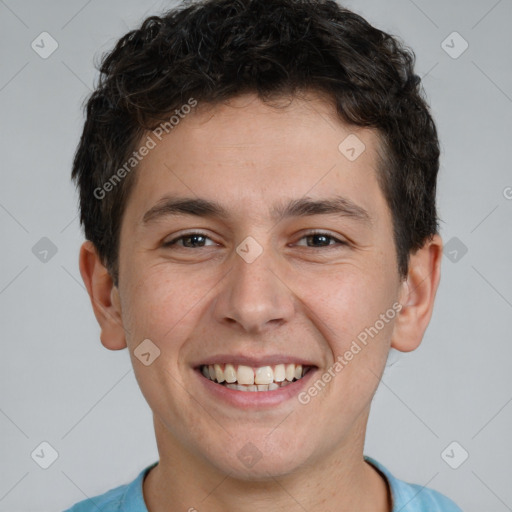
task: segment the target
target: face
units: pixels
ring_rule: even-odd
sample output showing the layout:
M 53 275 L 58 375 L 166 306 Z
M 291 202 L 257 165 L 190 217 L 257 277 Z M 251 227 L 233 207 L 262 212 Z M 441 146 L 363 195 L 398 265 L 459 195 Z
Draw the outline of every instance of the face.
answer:
M 279 110 L 261 102 L 255 95 L 244 95 L 215 108 L 200 104 L 151 150 L 138 166 L 136 183 L 127 203 L 120 234 L 119 299 L 123 326 L 138 383 L 156 418 L 158 443 L 186 451 L 212 467 L 247 478 L 286 474 L 361 444 L 371 401 L 386 361 L 395 322 L 393 306 L 401 297 L 391 215 L 377 181 L 377 133 L 343 125 L 335 116 L 331 106 L 319 97 L 298 98 Z M 135 355 L 143 339 L 146 353 L 147 366 Z M 338 147 L 351 133 L 355 152 Z M 255 379 L 261 386 L 236 388 Z M 207 378 L 209 364 L 213 373 L 222 383 Z

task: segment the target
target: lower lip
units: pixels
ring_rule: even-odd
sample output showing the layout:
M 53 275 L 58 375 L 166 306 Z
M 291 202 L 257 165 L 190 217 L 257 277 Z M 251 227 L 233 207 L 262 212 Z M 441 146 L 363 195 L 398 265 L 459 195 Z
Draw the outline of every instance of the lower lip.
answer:
M 212 394 L 217 398 L 231 405 L 244 409 L 263 408 L 278 405 L 292 399 L 296 399 L 298 394 L 306 387 L 318 369 L 316 368 L 310 370 L 300 379 L 289 384 L 284 387 L 270 391 L 243 391 L 231 389 L 217 383 L 203 376 L 200 370 L 195 370 L 194 372 L 200 380 L 208 393 Z

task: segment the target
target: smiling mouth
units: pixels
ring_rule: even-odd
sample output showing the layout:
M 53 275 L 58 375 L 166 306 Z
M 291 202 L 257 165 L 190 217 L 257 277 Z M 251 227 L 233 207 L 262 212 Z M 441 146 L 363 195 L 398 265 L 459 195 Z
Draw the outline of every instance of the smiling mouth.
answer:
M 218 384 L 233 390 L 257 392 L 260 391 L 271 391 L 279 389 L 288 385 L 304 377 L 314 366 L 304 366 L 300 364 L 279 364 L 271 366 L 252 367 L 243 365 L 235 365 L 227 363 L 228 364 L 201 365 L 199 369 L 204 377 Z

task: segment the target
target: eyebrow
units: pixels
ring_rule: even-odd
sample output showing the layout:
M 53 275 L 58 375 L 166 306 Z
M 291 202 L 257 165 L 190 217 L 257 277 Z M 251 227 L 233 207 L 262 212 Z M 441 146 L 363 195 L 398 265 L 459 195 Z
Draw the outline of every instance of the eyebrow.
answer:
M 304 217 L 318 215 L 337 215 L 350 218 L 369 226 L 373 225 L 373 220 L 368 211 L 347 198 L 340 196 L 315 200 L 309 197 L 291 200 L 285 205 L 275 205 L 271 210 L 271 219 L 278 222 L 290 217 Z M 165 196 L 146 212 L 142 219 L 142 224 L 147 224 L 168 216 L 190 215 L 209 218 L 218 218 L 227 221 L 230 217 L 229 210 L 217 202 L 201 198 L 177 197 Z

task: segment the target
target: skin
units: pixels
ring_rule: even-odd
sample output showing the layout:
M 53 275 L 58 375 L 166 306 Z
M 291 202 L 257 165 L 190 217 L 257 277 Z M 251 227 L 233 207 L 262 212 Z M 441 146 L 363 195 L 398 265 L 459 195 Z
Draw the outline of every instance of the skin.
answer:
M 372 129 L 349 127 L 340 122 L 328 100 L 311 93 L 275 110 L 250 93 L 218 106 L 199 105 L 141 161 L 122 222 L 120 239 L 119 288 L 115 286 L 90 241 L 83 243 L 80 254 L 80 270 L 101 328 L 101 343 L 110 350 L 129 349 L 137 381 L 152 410 L 160 461 L 143 482 L 144 497 L 150 512 L 174 510 L 243 511 L 391 511 L 390 495 L 384 478 L 363 459 L 364 438 L 371 402 L 383 372 L 390 347 L 405 352 L 418 348 L 429 322 L 440 277 L 442 241 L 437 234 L 411 257 L 408 278 L 399 279 L 391 215 L 376 179 L 378 136 Z M 360 332 L 372 325 L 398 300 L 403 309 L 305 406 L 294 398 L 267 410 L 244 410 L 211 398 L 190 365 L 218 353 L 294 355 L 316 363 L 319 377 L 347 350 Z M 339 215 L 320 215 L 273 220 L 269 215 L 270 206 L 307 196 L 318 200 L 338 193 L 368 210 L 372 225 Z M 205 218 L 189 215 L 162 217 L 145 226 L 141 217 L 166 194 L 217 200 L 231 212 L 228 219 Z M 367 148 L 355 161 L 349 161 L 337 148 L 349 133 L 356 134 Z M 160 349 L 160 356 L 146 367 L 133 354 L 143 339 L 149 339 Z M 235 250 L 247 236 L 253 236 L 264 252 L 249 264 Z M 252 468 L 245 467 L 236 454 L 250 441 L 263 456 Z M 163 243 L 198 229 L 207 239 L 183 239 L 173 246 L 163 247 Z M 307 238 L 312 229 L 323 230 L 335 239 Z

